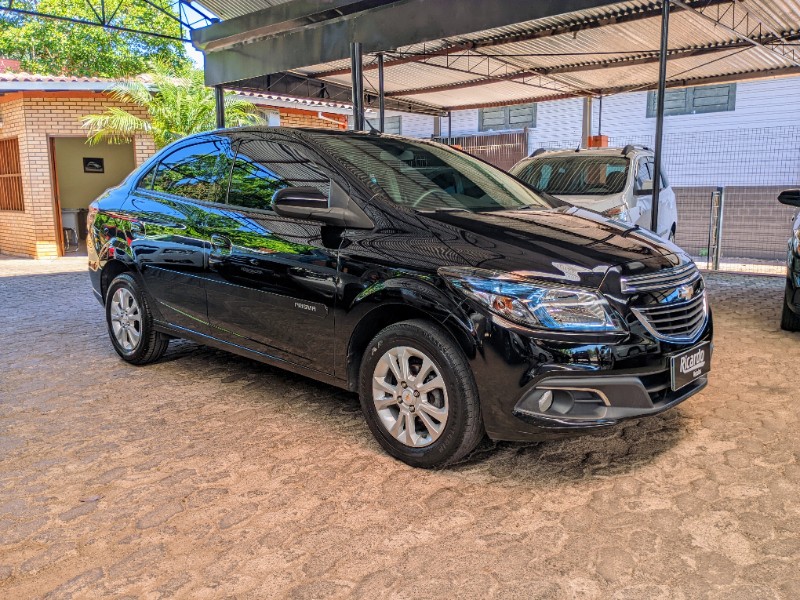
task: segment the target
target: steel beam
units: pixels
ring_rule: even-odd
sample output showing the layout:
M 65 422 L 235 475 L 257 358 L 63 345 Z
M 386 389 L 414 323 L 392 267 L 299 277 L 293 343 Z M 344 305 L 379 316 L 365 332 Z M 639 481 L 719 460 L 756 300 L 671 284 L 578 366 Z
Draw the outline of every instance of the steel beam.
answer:
M 741 3 L 734 0 L 727 0 L 733 12 L 731 19 L 734 26 L 729 26 L 722 21 L 722 17 L 715 18 L 707 13 L 707 7 L 697 8 L 689 6 L 683 0 L 671 0 L 675 5 L 690 11 L 703 19 L 740 38 L 753 46 L 785 60 L 794 66 L 800 67 L 800 57 L 795 47 L 785 45 L 789 40 L 768 28 L 759 17 L 751 15 L 748 8 Z M 745 16 L 737 24 L 735 14 L 736 9 Z M 744 23 L 744 31 L 737 30 L 737 26 Z M 762 32 L 766 29 L 770 36 L 764 36 Z M 755 22 L 754 26 L 750 29 L 750 20 Z
M 363 59 L 362 46 L 360 42 L 352 42 L 350 45 L 351 63 L 352 83 L 351 87 L 352 91 L 353 117 L 353 129 L 361 132 L 364 128 L 364 101 L 363 78 L 363 69 L 362 71 Z
M 431 57 L 448 55 L 469 50 L 475 50 L 540 39 L 546 39 L 562 35 L 576 35 L 578 32 L 660 17 L 661 8 L 655 5 L 647 8 L 632 8 L 620 10 L 608 15 L 599 16 L 593 19 L 580 19 L 561 25 L 540 27 L 524 32 L 458 43 L 424 53 L 406 56 L 385 61 L 385 68 L 404 64 L 423 61 Z M 704 7 L 730 3 L 731 0 L 689 0 L 687 7 L 691 8 L 695 5 Z M 314 77 L 325 77 L 348 74 L 348 69 L 335 69 L 316 73 Z M 377 69 L 376 63 L 364 66 L 365 71 Z
M 503 75 L 497 75 L 461 82 L 387 92 L 386 97 L 404 97 L 476 87 L 491 84 L 500 81 L 521 82 L 525 83 L 524 79 L 538 77 L 547 77 L 556 74 L 590 71 L 616 67 L 658 63 L 660 59 L 658 53 L 644 57 L 640 56 L 596 62 L 537 69 L 533 70 L 527 69 L 514 72 Z M 748 46 L 747 42 L 737 41 L 700 48 L 684 48 L 669 50 L 667 55 L 671 58 L 685 58 L 719 53 Z
M 378 55 L 378 82 L 379 104 L 379 128 L 382 134 L 385 130 L 385 97 L 384 74 L 383 61 L 384 63 L 384 56 L 382 53 Z
M 222 21 L 213 26 L 200 29 L 191 37 L 196 48 L 205 52 L 212 52 L 218 49 L 259 39 L 344 16 L 353 14 L 388 3 L 384 0 L 326 0 L 322 3 L 318 0 L 294 0 L 270 6 L 258 11 Z M 399 0 L 388 0 L 393 3 Z
M 225 92 L 223 86 L 219 85 L 214 88 L 215 96 L 215 106 L 216 126 L 219 130 L 225 128 Z
M 671 0 L 664 0 L 662 6 L 661 40 L 658 86 L 657 98 L 655 146 L 654 155 L 654 166 L 652 190 L 651 230 L 658 235 L 658 223 L 663 145 L 663 132 L 667 73 L 669 24 Z
M 613 4 L 615 0 L 540 0 L 536 2 L 520 2 L 516 0 L 460 0 L 456 3 L 425 0 L 406 0 L 388 4 L 321 22 L 309 27 L 300 27 L 284 32 L 218 49 L 206 55 L 206 84 L 215 85 L 349 58 L 349 43 L 355 40 L 362 42 L 364 53 L 376 53 L 414 44 L 467 34 L 487 29 Z M 193 40 L 212 40 L 217 24 L 192 32 Z

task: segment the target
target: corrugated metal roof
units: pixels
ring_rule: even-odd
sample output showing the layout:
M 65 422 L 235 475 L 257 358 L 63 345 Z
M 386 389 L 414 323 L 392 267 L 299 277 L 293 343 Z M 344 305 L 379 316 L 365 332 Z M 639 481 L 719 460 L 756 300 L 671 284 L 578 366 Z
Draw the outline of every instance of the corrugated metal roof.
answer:
M 494 104 L 653 87 L 657 80 L 660 33 L 660 2 L 634 0 L 408 46 L 386 53 L 385 92 L 398 98 L 447 108 Z M 720 24 L 716 24 L 691 11 L 675 8 L 670 22 L 668 79 L 671 85 L 696 84 L 729 78 L 800 73 L 800 46 L 783 46 L 784 54 L 746 42 L 747 37 L 756 41 L 775 40 L 785 36 L 800 45 L 800 2 L 796 0 L 706 0 L 692 4 Z M 200 0 L 207 7 L 226 19 L 288 0 Z M 343 85 L 350 86 L 349 61 L 344 60 L 298 69 L 296 73 Z M 377 89 L 377 71 L 366 68 L 365 90 Z M 365 65 L 374 64 L 374 57 L 366 56 Z

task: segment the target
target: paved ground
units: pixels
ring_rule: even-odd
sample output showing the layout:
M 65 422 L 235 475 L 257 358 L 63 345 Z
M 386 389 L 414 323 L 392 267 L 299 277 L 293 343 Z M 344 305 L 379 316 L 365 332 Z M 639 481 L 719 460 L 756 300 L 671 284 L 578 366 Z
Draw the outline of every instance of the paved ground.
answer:
M 101 309 L 90 293 L 81 258 L 54 263 L 0 260 L 0 598 L 56 597 L 329 598 L 788 598 L 800 598 L 800 336 L 778 331 L 781 279 L 716 276 L 710 278 L 717 329 L 713 378 L 707 391 L 665 415 L 633 423 L 600 436 L 534 445 L 486 444 L 467 463 L 437 473 L 414 470 L 385 456 L 372 440 L 361 417 L 355 397 L 292 375 L 187 343 L 176 344 L 164 361 L 144 369 L 128 366 L 116 357 L 106 337 Z

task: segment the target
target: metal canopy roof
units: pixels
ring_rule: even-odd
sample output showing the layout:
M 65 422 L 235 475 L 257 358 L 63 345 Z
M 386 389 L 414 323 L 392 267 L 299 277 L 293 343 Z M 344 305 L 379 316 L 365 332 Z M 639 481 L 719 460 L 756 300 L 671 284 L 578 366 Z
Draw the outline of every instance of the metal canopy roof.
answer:
M 348 99 L 350 82 L 349 42 L 362 42 L 365 53 L 364 73 L 366 94 L 377 93 L 377 53 L 384 53 L 386 106 L 436 114 L 449 110 L 500 105 L 655 88 L 658 77 L 661 2 L 581 0 L 523 2 L 507 0 L 407 0 L 383 2 L 375 0 L 199 0 L 225 21 L 193 32 L 193 43 L 206 53 L 206 83 Z M 670 26 L 667 86 L 674 87 L 800 73 L 800 3 L 796 0 L 674 0 Z

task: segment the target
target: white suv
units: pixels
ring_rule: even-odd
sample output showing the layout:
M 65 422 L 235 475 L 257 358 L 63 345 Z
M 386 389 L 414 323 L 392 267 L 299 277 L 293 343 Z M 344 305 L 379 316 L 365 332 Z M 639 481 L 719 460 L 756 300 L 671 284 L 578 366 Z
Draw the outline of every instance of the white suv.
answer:
M 651 229 L 654 154 L 649 148 L 629 145 L 624 148 L 610 148 L 546 151 L 541 148 L 512 167 L 510 173 L 538 190 L 548 193 L 572 204 L 594 210 L 614 219 L 646 228 Z M 677 212 L 675 195 L 662 170 L 657 234 L 673 242 L 677 226 Z

